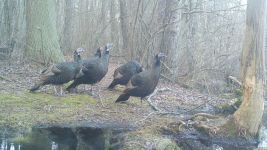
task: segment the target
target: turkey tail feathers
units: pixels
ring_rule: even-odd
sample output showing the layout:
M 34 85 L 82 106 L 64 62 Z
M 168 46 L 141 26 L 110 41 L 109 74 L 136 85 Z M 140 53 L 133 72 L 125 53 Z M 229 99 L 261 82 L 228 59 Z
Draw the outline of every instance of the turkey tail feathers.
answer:
M 42 83 L 38 83 L 34 85 L 30 90 L 32 92 L 33 92 L 39 89 L 42 85 Z
M 116 80 L 111 81 L 113 82 L 108 86 L 108 89 L 114 89 L 114 88 L 117 84 Z
M 124 94 L 121 94 L 115 102 L 115 103 L 119 102 L 126 101 L 129 99 L 130 95 L 126 93 L 122 93 Z

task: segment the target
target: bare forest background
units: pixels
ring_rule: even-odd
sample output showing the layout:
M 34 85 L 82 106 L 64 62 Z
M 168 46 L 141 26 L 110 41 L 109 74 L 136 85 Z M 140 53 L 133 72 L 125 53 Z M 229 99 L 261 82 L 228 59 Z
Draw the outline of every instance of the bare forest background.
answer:
M 54 10 L 47 17 L 44 13 L 42 17 L 52 19 L 51 23 L 56 23 L 56 29 L 51 28 L 45 29 L 37 26 L 33 27 L 28 24 L 30 20 L 26 17 L 28 12 L 37 6 L 31 6 L 27 0 L 0 0 L 0 54 L 1 59 L 7 59 L 11 61 L 23 61 L 28 60 L 44 64 L 51 63 L 54 59 L 41 58 L 44 49 L 49 49 L 50 47 L 41 46 L 41 48 L 31 47 L 27 37 L 30 31 L 35 32 L 35 39 L 44 38 L 42 29 L 57 34 L 52 36 L 56 40 L 59 45 L 52 43 L 57 49 L 60 49 L 60 53 L 52 55 L 71 55 L 73 51 L 79 47 L 86 48 L 86 57 L 92 56 L 97 47 L 109 42 L 114 43 L 114 48 L 111 53 L 111 60 L 116 63 L 121 63 L 131 59 L 135 59 L 141 62 L 145 67 L 149 67 L 154 55 L 160 51 L 166 53 L 168 58 L 163 64 L 163 70 L 162 77 L 172 82 L 176 82 L 186 87 L 197 88 L 212 94 L 219 94 L 227 92 L 232 89 L 227 86 L 229 76 L 239 77 L 240 65 L 240 58 L 244 33 L 246 17 L 246 3 L 242 0 L 129 0 L 47 0 L 46 4 L 49 4 L 49 8 Z M 30 48 L 40 53 L 40 57 L 28 55 Z M 39 25 L 42 26 L 41 20 Z

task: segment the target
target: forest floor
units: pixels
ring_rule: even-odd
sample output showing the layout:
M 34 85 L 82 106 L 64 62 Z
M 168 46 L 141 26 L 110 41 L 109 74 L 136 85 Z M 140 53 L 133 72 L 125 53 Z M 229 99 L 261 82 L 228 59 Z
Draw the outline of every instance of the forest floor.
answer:
M 97 86 L 93 86 L 93 97 L 90 93 L 90 85 L 82 85 L 78 87 L 79 94 L 70 94 L 66 93 L 65 96 L 60 97 L 54 95 L 53 89 L 51 85 L 46 86 L 34 93 L 30 93 L 28 89 L 37 81 L 42 68 L 35 65 L 18 62 L 7 63 L 9 62 L 0 62 L 0 127 L 4 127 L 12 129 L 32 127 L 37 126 L 53 126 L 76 127 L 90 127 L 131 129 L 143 127 L 150 130 L 166 128 L 170 124 L 175 123 L 179 124 L 181 120 L 200 112 L 213 113 L 212 109 L 216 106 L 231 102 L 232 100 L 201 93 L 195 90 L 187 89 L 183 88 L 177 84 L 167 82 L 160 80 L 155 93 L 149 98 L 151 102 L 159 111 L 154 111 L 146 100 L 141 103 L 139 98 L 130 98 L 128 102 L 123 104 L 113 103 L 123 90 L 124 86 L 118 86 L 115 90 L 111 91 L 107 90 L 106 88 L 112 80 L 113 70 L 119 66 L 111 60 L 108 73 L 100 83 L 99 82 L 101 101 L 97 95 Z

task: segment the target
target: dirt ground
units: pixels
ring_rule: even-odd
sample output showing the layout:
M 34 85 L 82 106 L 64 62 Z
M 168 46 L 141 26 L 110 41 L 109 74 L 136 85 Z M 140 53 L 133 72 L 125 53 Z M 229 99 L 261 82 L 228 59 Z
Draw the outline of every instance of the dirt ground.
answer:
M 79 94 L 67 94 L 62 97 L 55 96 L 53 90 L 53 86 L 49 85 L 44 87 L 35 93 L 29 93 L 28 89 L 36 82 L 43 67 L 31 64 L 19 62 L 0 62 L 0 79 L 0 108 L 0 125 L 13 127 L 22 126 L 56 125 L 73 126 L 99 126 L 128 128 L 132 127 L 149 126 L 158 122 L 160 126 L 165 126 L 167 122 L 177 121 L 186 116 L 197 112 L 210 111 L 214 106 L 229 102 L 230 100 L 220 98 L 211 95 L 203 94 L 197 91 L 183 88 L 178 85 L 161 80 L 157 87 L 157 92 L 150 98 L 151 102 L 155 106 L 162 112 L 172 112 L 180 115 L 155 115 L 154 111 L 146 101 L 140 102 L 140 98 L 130 98 L 126 104 L 115 104 L 114 102 L 125 87 L 119 86 L 113 91 L 106 90 L 106 88 L 112 80 L 113 71 L 120 65 L 114 62 L 111 58 L 108 72 L 101 82 L 97 84 L 100 88 L 101 101 L 103 102 L 103 107 L 97 95 L 97 86 L 93 85 L 93 97 L 90 93 L 90 85 L 80 85 L 78 89 Z

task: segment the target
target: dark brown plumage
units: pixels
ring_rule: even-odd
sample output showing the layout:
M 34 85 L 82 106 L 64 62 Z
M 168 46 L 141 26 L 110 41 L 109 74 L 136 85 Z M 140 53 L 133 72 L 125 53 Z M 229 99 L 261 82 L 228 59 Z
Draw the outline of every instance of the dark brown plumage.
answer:
M 132 61 L 131 61 L 121 66 L 114 71 L 114 73 L 113 78 L 114 78 L 112 82 L 108 87 L 108 89 L 112 89 L 118 84 L 122 85 L 126 85 L 128 83 L 132 76 L 138 73 L 142 72 L 143 69 L 140 63 L 134 60 Z
M 126 88 L 123 93 L 123 94 L 120 95 L 116 101 L 117 102 L 126 101 L 128 100 L 130 96 L 140 97 L 142 99 L 152 93 L 157 85 L 159 80 L 160 74 L 160 59 L 166 56 L 162 53 L 160 53 L 155 56 L 153 65 L 151 69 L 150 70 L 146 70 L 137 74 L 134 75 L 130 80 Z
M 70 81 L 83 75 L 82 68 L 80 53 L 83 52 L 78 49 L 74 51 L 74 60 L 76 61 L 70 62 L 65 62 L 54 65 L 51 66 L 43 71 L 42 72 L 41 76 L 40 81 L 33 86 L 30 90 L 32 92 L 36 91 L 37 90 L 42 86 L 50 84 L 55 85 L 61 85 Z M 61 96 L 62 94 L 62 88 L 61 90 Z

